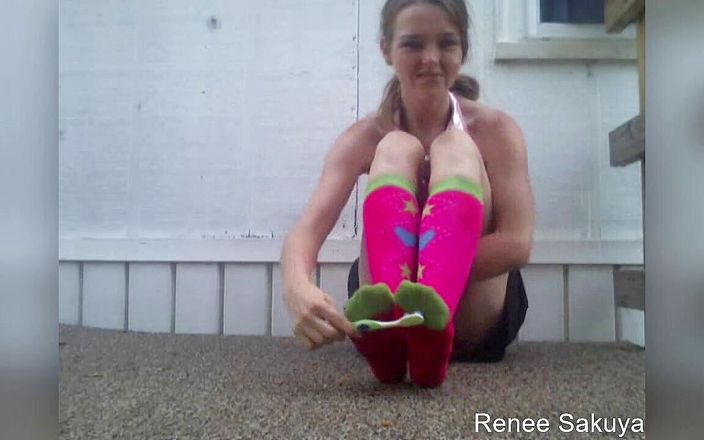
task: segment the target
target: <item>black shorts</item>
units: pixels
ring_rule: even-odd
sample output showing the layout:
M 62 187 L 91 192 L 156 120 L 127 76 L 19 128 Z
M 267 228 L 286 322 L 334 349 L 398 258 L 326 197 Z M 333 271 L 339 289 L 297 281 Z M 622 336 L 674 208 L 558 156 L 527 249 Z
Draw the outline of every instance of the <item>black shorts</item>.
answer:
M 459 362 L 498 362 L 504 358 L 506 348 L 516 337 L 524 321 L 528 306 L 528 300 L 520 271 L 516 270 L 509 273 L 506 291 L 506 297 L 502 314 L 498 322 L 490 329 L 486 338 L 476 347 L 470 351 L 462 346 L 462 341 L 455 341 L 451 360 Z M 352 296 L 359 287 L 358 265 L 359 258 L 353 263 L 348 276 L 348 297 Z

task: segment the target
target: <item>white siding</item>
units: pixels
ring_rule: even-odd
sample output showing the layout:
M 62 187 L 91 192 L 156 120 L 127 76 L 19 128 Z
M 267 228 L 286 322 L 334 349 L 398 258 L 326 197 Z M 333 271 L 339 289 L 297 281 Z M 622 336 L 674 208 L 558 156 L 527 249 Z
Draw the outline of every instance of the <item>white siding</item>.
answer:
M 185 263 L 177 265 L 176 278 L 176 292 L 175 329 L 176 333 L 201 334 L 219 334 L 219 326 L 221 309 L 220 304 L 220 291 L 219 268 L 217 264 L 191 264 Z
M 122 263 L 98 263 L 86 262 L 83 268 L 83 325 L 90 327 L 95 327 L 125 330 L 126 269 L 126 265 Z
M 293 321 L 287 310 L 284 297 L 284 288 L 280 264 L 273 264 L 272 287 L 271 334 L 274 336 L 293 336 Z M 315 283 L 318 276 L 318 267 L 311 276 L 311 281 Z
M 80 264 L 73 262 L 63 262 L 59 264 L 59 272 L 58 276 L 59 286 L 59 299 L 58 303 L 59 317 L 59 322 L 65 324 L 80 324 L 80 318 L 79 310 L 80 304 Z
M 626 341 L 644 347 L 645 345 L 645 315 L 644 311 L 619 307 L 617 310 L 617 337 L 619 341 Z
M 563 341 L 565 337 L 564 324 L 565 320 L 564 311 L 564 279 L 562 266 L 546 265 L 548 266 L 530 266 L 521 271 L 528 298 L 529 306 L 524 323 L 519 333 L 519 340 L 524 341 Z
M 127 315 L 130 331 L 170 332 L 173 322 L 177 333 L 292 336 L 292 321 L 284 301 L 280 265 L 275 263 L 176 263 L 175 292 L 177 300 L 173 303 L 171 263 L 129 263 L 129 304 Z M 644 312 L 621 308 L 615 309 L 612 280 L 613 265 L 550 265 L 536 264 L 524 268 L 522 272 L 529 302 L 527 316 L 519 335 L 520 341 L 628 341 L 644 347 Z M 83 280 L 84 300 L 83 325 L 120 330 L 124 328 L 125 263 L 104 263 L 86 262 Z M 333 297 L 341 313 L 347 300 L 347 279 L 350 263 L 322 263 L 310 278 L 314 283 L 319 276 L 321 289 Z M 59 308 L 65 311 L 62 323 L 77 324 L 78 293 L 80 289 L 79 263 L 61 263 L 61 291 L 70 294 L 59 294 Z
M 171 264 L 165 263 L 130 263 L 129 268 L 129 287 L 128 326 L 129 330 L 151 332 L 171 332 L 173 292 L 172 269 Z
M 342 313 L 348 298 L 347 285 L 348 276 L 351 264 L 320 264 L 320 288 L 326 293 L 332 296 L 335 302 L 338 311 Z
M 609 266 L 570 266 L 568 272 L 569 300 L 569 341 L 615 341 L 615 304 L 613 278 L 613 268 Z
M 224 295 L 224 334 L 237 334 L 266 335 L 269 331 L 267 318 L 271 306 L 270 275 L 267 264 L 230 264 L 225 266 Z

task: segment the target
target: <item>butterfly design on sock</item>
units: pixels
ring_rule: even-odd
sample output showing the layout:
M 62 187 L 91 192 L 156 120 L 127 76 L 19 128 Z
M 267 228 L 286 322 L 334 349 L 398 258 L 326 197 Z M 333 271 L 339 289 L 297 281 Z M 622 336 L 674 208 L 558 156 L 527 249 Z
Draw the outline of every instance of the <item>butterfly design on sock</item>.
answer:
M 396 227 L 394 230 L 395 234 L 403 244 L 407 247 L 415 247 L 417 243 L 417 239 L 418 239 L 417 235 L 401 227 Z
M 420 236 L 419 245 L 419 250 L 421 251 L 432 241 L 435 236 L 435 231 L 433 230 L 428 230 Z
M 435 230 L 429 230 L 420 236 L 420 241 L 417 235 L 401 227 L 396 227 L 394 230 L 395 234 L 403 244 L 407 247 L 414 247 L 419 243 L 419 250 L 423 250 L 433 239 L 435 236 Z

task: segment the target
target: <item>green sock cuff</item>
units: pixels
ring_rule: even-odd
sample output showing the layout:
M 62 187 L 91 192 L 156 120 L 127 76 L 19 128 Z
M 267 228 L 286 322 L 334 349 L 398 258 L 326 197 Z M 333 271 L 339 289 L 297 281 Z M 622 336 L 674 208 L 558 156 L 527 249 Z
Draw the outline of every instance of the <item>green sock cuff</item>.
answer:
M 432 196 L 439 193 L 452 190 L 463 192 L 474 197 L 483 203 L 483 191 L 480 185 L 463 177 L 452 177 L 437 183 L 430 189 L 429 196 Z
M 398 187 L 404 189 L 415 196 L 416 192 L 415 185 L 407 179 L 401 176 L 388 174 L 390 175 L 382 175 L 375 178 L 368 183 L 365 194 L 365 198 L 374 191 L 380 188 L 391 186 Z

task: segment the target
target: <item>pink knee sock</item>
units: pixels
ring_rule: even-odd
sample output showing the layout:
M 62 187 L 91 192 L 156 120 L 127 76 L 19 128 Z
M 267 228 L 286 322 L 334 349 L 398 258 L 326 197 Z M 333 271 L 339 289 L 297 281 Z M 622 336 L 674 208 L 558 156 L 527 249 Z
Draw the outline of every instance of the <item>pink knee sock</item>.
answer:
M 417 238 L 420 215 L 413 185 L 405 179 L 397 176 L 380 176 L 369 182 L 367 193 L 363 206 L 364 235 L 371 285 L 360 288 L 350 300 L 347 315 L 350 320 L 369 318 L 384 320 L 398 319 L 404 312 L 394 304 L 392 295 L 403 280 L 414 280 L 417 266 Z M 405 378 L 407 362 L 407 349 L 404 336 L 399 328 L 381 330 L 366 334 L 353 342 L 360 353 L 364 355 L 377 379 L 384 383 L 399 383 Z M 387 300 L 380 296 L 378 282 L 388 287 L 388 295 Z
M 400 287 L 396 298 L 401 307 L 407 312 L 423 310 L 426 320 L 424 326 L 403 329 L 407 339 L 410 374 L 413 381 L 420 386 L 438 386 L 444 381 L 451 353 L 454 334 L 453 317 L 466 286 L 481 233 L 483 215 L 482 190 L 477 184 L 462 178 L 451 178 L 435 185 L 431 190 L 422 215 L 419 234 L 417 283 L 405 282 Z
M 388 285 L 391 292 L 395 292 L 402 280 L 414 280 L 417 266 L 417 240 L 420 214 L 413 184 L 400 177 L 387 175 L 378 177 L 370 183 L 364 203 L 363 212 L 365 243 L 371 284 L 382 282 Z

